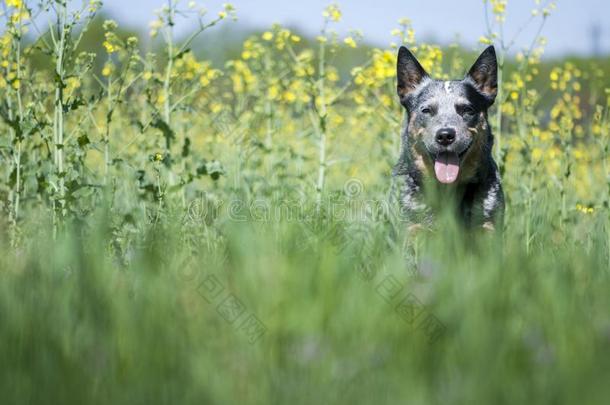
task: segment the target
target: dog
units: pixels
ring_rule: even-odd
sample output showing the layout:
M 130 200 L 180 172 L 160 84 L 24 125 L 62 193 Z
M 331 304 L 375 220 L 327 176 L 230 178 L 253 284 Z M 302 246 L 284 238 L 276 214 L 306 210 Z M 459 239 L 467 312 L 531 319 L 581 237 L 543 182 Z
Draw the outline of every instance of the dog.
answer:
M 454 203 L 460 223 L 471 229 L 479 227 L 489 230 L 501 229 L 504 215 L 504 197 L 498 167 L 492 156 L 493 136 L 488 120 L 488 110 L 494 103 L 497 93 L 497 60 L 494 46 L 489 46 L 481 54 L 462 80 L 440 81 L 430 77 L 412 53 L 406 47 L 400 47 L 397 60 L 397 91 L 400 102 L 407 112 L 401 136 L 401 152 L 393 173 L 399 184 L 401 209 L 411 227 L 420 227 L 432 224 L 436 213 L 448 204 Z

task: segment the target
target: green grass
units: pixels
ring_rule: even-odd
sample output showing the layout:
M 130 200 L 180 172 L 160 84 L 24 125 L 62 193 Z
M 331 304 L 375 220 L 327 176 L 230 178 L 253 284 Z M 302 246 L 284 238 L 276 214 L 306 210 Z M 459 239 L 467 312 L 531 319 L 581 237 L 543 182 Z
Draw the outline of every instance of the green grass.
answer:
M 178 210 L 144 229 L 129 228 L 102 209 L 88 225 L 73 223 L 52 240 L 52 225 L 36 225 L 38 234 L 17 251 L 4 247 L 0 273 L 0 390 L 6 404 L 44 403 L 71 404 L 89 403 L 271 404 L 522 403 L 603 403 L 610 391 L 606 382 L 610 374 L 610 276 L 608 268 L 608 218 L 601 213 L 588 216 L 565 232 L 551 227 L 545 199 L 533 208 L 540 220 L 530 252 L 526 253 L 522 230 L 510 224 L 502 238 L 467 234 L 442 222 L 434 233 L 421 234 L 404 246 L 400 223 L 386 218 L 359 221 L 304 209 L 302 217 L 288 219 L 219 213 L 210 224 Z M 227 296 L 238 299 L 236 312 L 224 313 Z M 256 329 L 242 324 L 253 314 L 260 323 Z

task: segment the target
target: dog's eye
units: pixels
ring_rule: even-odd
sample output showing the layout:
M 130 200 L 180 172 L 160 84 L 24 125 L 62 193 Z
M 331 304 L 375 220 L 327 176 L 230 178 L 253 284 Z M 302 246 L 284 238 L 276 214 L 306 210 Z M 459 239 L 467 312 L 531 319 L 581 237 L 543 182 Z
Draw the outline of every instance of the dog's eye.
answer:
M 425 108 L 422 108 L 421 112 L 424 114 L 430 114 L 432 113 L 432 109 L 428 107 L 423 107 Z
M 463 116 L 466 115 L 473 115 L 477 112 L 475 110 L 472 106 L 466 105 L 458 105 L 456 109 L 459 114 Z

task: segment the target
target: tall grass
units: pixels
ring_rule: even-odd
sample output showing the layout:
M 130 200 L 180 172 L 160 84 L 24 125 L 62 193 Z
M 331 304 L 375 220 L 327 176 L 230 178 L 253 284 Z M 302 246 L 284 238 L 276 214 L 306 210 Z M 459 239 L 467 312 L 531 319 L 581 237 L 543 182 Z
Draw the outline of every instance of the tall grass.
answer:
M 391 224 L 362 223 L 358 233 L 348 220 L 260 221 L 259 217 L 223 222 L 216 237 L 199 235 L 203 228 L 195 219 L 184 225 L 179 215 L 143 230 L 121 257 L 113 246 L 118 238 L 107 211 L 99 213 L 91 225 L 71 224 L 71 231 L 52 242 L 50 233 L 37 235 L 20 251 L 2 257 L 0 305 L 3 396 L 9 403 L 262 403 L 473 403 L 601 403 L 608 394 L 610 324 L 607 219 L 599 219 L 559 244 L 551 228 L 539 225 L 539 243 L 526 255 L 519 231 L 507 230 L 503 241 L 467 235 L 445 223 L 442 237 L 418 240 L 417 259 L 406 265 L 402 246 L 391 243 Z M 545 219 L 543 203 L 532 210 Z

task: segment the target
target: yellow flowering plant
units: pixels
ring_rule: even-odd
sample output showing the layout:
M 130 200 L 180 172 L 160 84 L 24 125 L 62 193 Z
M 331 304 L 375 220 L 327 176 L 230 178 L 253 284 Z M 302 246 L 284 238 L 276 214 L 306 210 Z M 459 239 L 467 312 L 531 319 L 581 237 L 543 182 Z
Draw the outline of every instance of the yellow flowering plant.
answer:
M 92 200 L 72 198 L 74 191 L 96 199 L 95 188 L 78 184 L 95 184 L 125 198 L 152 202 L 150 208 L 161 212 L 167 204 L 184 204 L 213 178 L 219 194 L 231 192 L 219 185 L 230 181 L 237 189 L 246 188 L 251 195 L 266 197 L 285 188 L 306 190 L 320 210 L 323 196 L 354 175 L 368 184 L 377 184 L 389 173 L 399 147 L 399 136 L 403 112 L 395 97 L 396 47 L 407 44 L 431 75 L 442 80 L 463 76 L 470 57 L 458 43 L 444 47 L 419 41 L 410 19 L 400 18 L 387 47 L 369 47 L 361 32 L 336 33 L 342 12 L 336 3 L 323 10 L 320 32 L 312 39 L 278 24 L 245 38 L 237 55 L 222 63 L 201 58 L 194 45 L 199 35 L 235 14 L 232 6 L 223 6 L 221 13 L 209 12 L 196 3 L 172 2 L 158 10 L 151 27 L 158 52 L 143 53 L 138 38 L 125 35 L 114 21 L 102 23 L 103 35 L 97 39 L 102 52 L 98 57 L 88 51 L 77 50 L 80 28 L 89 23 L 100 7 L 96 1 L 73 13 L 57 8 L 65 37 L 41 37 L 35 45 L 23 47 L 23 26 L 33 27 L 28 19 L 10 17 L 26 7 L 24 2 L 12 2 L 4 19 L 8 23 L 0 36 L 0 86 L 3 122 L 10 134 L 11 148 L 7 177 L 16 179 L 5 186 L 15 225 L 20 214 L 25 184 L 39 182 L 43 195 L 51 202 L 56 220 Z M 595 216 L 608 199 L 596 185 L 607 184 L 609 131 L 607 81 L 604 68 L 568 62 L 551 64 L 542 58 L 545 42 L 541 35 L 526 41 L 531 46 L 518 50 L 516 39 L 502 36 L 501 24 L 511 17 L 507 1 L 487 1 L 489 29 L 482 42 L 495 44 L 502 58 L 498 100 L 489 117 L 497 140 L 495 150 L 512 208 L 525 214 L 516 221 L 509 219 L 510 226 L 523 228 L 530 241 L 536 202 L 540 195 L 555 195 L 562 203 L 554 206 L 558 229 L 583 216 L 576 204 L 595 210 L 588 217 Z M 26 62 L 35 49 L 45 49 L 55 72 L 33 71 Z M 552 11 L 551 2 L 539 3 L 527 24 L 542 26 Z M 139 185 L 135 196 L 116 179 L 134 170 Z M 185 19 L 195 22 L 195 28 L 178 42 L 172 28 Z M 43 170 L 23 160 L 23 151 L 35 151 L 36 156 L 48 156 Z M 352 51 L 365 56 L 347 66 L 341 57 Z

